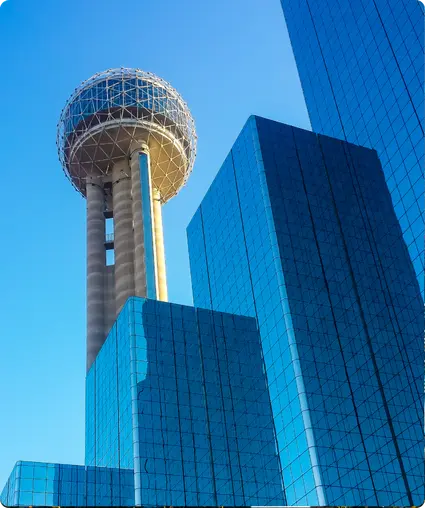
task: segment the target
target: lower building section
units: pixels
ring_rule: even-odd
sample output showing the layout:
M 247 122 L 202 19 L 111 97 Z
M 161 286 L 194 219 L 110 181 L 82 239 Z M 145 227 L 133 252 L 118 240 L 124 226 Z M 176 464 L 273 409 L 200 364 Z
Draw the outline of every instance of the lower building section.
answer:
M 254 319 L 157 301 L 133 297 L 126 303 L 87 375 L 86 412 L 86 466 L 71 466 L 18 462 L 2 495 L 1 502 L 7 506 L 141 506 L 145 505 L 210 506 L 285 505 L 282 474 L 277 452 L 271 406 L 265 375 L 259 333 Z
M 211 505 L 285 505 L 279 461 L 277 456 L 271 408 L 263 366 L 259 333 L 254 319 L 151 300 L 130 298 L 124 308 L 87 376 L 86 463 L 92 466 L 134 469 L 136 505 L 183 505 L 188 506 Z
M 0 497 L 1 503 L 7 507 L 24 506 L 77 506 L 81 507 L 92 506 L 134 506 L 134 475 L 132 470 L 125 470 L 91 467 L 33 462 L 18 462 L 15 466 L 7 483 Z

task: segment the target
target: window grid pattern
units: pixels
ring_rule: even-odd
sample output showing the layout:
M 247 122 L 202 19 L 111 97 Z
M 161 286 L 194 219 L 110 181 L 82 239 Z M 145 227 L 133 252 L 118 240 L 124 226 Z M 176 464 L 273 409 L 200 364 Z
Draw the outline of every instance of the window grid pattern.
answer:
M 87 375 L 86 388 L 86 464 L 92 466 L 130 469 L 134 468 L 133 457 L 133 436 L 132 403 L 130 384 L 130 358 L 129 315 L 128 310 L 125 306 L 111 330 L 105 343 Z
M 239 303 L 233 299 L 225 277 L 220 279 L 221 298 L 215 301 L 213 276 L 234 262 L 217 240 L 217 230 L 241 220 L 244 237 L 237 238 L 241 252 L 245 250 L 250 265 L 244 280 L 251 279 L 252 292 L 241 293 L 240 300 L 254 296 L 252 307 L 257 315 L 262 341 L 288 504 L 317 504 L 317 499 L 329 505 L 408 504 L 423 499 L 424 481 L 421 476 L 423 411 L 422 394 L 423 351 L 422 342 L 423 322 L 419 289 L 375 152 L 266 120 L 250 118 L 232 150 L 241 215 L 216 221 L 217 212 L 209 209 L 210 203 L 224 203 L 221 193 L 230 191 L 220 183 L 229 171 L 226 161 L 188 229 L 195 306 L 197 295 L 208 292 L 214 309 L 232 311 Z M 205 281 L 197 271 L 209 274 L 208 286 L 201 288 L 194 285 Z M 197 252 L 201 245 L 200 233 L 206 247 L 203 256 Z M 233 214 L 233 208 L 227 207 L 221 214 Z
M 315 449 L 309 447 L 308 426 L 302 419 L 309 416 L 301 409 L 306 406 L 297 384 L 297 359 L 292 346 L 285 319 L 284 303 L 278 278 L 273 246 L 277 246 L 274 229 L 268 218 L 264 193 L 257 157 L 261 157 L 256 133 L 255 118 L 251 117 L 243 130 L 201 205 L 201 212 L 194 217 L 188 229 L 189 250 L 191 262 L 192 281 L 194 288 L 194 301 L 197 306 L 197 295 L 210 290 L 214 310 L 235 312 L 240 306 L 240 301 L 249 302 L 248 312 L 257 317 L 260 330 L 278 443 L 282 464 L 285 489 L 288 504 L 317 505 L 321 497 L 315 478 L 320 472 L 315 467 Z M 204 237 L 206 266 L 197 266 L 195 262 L 200 242 L 198 236 L 200 231 Z M 236 281 L 230 277 L 235 257 L 246 268 Z M 198 271 L 209 273 L 209 287 L 195 287 Z M 232 255 L 228 255 L 227 244 L 228 233 L 227 228 L 231 228 L 233 240 Z M 220 288 L 220 298 L 214 295 L 215 288 Z M 220 274 L 219 282 L 210 274 Z M 233 201 L 224 199 L 224 195 L 233 197 Z M 229 286 L 237 284 L 236 292 Z M 197 242 L 196 247 L 192 246 L 192 241 Z M 220 214 L 217 208 L 220 203 Z
M 381 161 L 396 213 L 423 293 L 424 235 L 424 146 L 423 142 L 424 116 L 424 28 L 422 3 L 411 0 L 359 0 L 355 2 L 331 0 L 281 0 L 313 129 L 318 132 L 376 149 Z
M 146 80 L 127 77 L 111 78 L 97 82 L 89 88 L 82 91 L 78 97 L 78 100 L 70 104 L 64 127 L 66 137 L 76 132 L 84 132 L 86 125 L 93 116 L 102 112 L 105 116 L 109 112 L 114 112 L 118 108 L 136 108 L 163 114 L 173 120 L 186 134 L 190 132 L 186 124 L 186 114 L 182 100 L 175 96 L 166 88 L 159 88 L 157 84 Z
M 190 270 L 194 299 L 197 303 L 197 307 L 202 308 L 212 308 L 210 284 L 208 270 L 208 265 L 206 255 L 206 248 L 204 234 L 202 212 L 201 206 L 196 212 L 188 227 L 188 237 L 190 234 L 190 242 L 191 250 L 189 262 L 190 262 Z M 243 315 L 252 315 L 248 309 Z M 217 186 L 218 177 L 213 183 Z M 214 230 L 209 233 L 214 235 Z
M 263 364 L 259 334 L 254 319 L 229 315 L 150 300 L 130 298 L 125 306 L 88 374 L 90 381 L 87 385 L 92 402 L 87 405 L 97 409 L 90 419 L 87 446 L 92 451 L 90 458 L 97 466 L 124 467 L 130 454 L 135 482 L 135 501 L 137 505 L 175 505 L 179 506 L 222 505 L 284 505 L 282 477 L 276 448 L 273 421 Z
M 68 465 L 31 462 L 17 462 L 0 498 L 1 502 L 6 506 L 134 506 L 134 478 L 133 471 Z

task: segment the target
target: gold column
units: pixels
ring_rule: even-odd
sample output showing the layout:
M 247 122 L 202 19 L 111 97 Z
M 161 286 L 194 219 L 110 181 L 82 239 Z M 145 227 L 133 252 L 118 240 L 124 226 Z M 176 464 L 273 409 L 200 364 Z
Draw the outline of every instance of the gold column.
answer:
M 168 301 L 168 294 L 166 276 L 166 270 L 165 255 L 163 231 L 161 202 L 161 198 L 159 190 L 155 188 L 152 188 L 153 217 L 154 239 L 156 267 L 157 295 L 158 300 L 163 301 Z

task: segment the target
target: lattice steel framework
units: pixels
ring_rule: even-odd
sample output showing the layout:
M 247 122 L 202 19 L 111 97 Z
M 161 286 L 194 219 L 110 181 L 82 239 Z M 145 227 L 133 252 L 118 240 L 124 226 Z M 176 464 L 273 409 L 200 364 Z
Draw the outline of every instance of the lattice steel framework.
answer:
M 153 74 L 137 69 L 120 68 L 108 70 L 97 74 L 82 83 L 69 98 L 63 110 L 58 124 L 57 145 L 60 160 L 66 175 L 76 189 L 85 197 L 86 191 L 86 178 L 108 176 L 113 165 L 118 160 L 130 156 L 133 150 L 142 145 L 149 145 L 153 185 L 161 192 L 161 201 L 164 203 L 174 196 L 186 182 L 192 170 L 196 154 L 197 139 L 194 122 L 188 107 L 179 94 L 169 83 Z

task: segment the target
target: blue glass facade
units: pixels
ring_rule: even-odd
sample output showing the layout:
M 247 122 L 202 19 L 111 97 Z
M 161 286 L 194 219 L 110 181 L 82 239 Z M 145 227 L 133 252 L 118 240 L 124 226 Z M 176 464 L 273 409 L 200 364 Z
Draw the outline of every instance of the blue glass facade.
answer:
M 376 149 L 380 158 L 392 200 L 422 291 L 424 278 L 424 100 L 424 33 L 423 4 L 414 0 L 281 0 L 313 129 L 315 131 Z
M 18 462 L 14 468 L 9 479 L 0 496 L 0 500 L 3 505 L 12 507 L 21 506 L 134 506 L 134 475 L 132 470 L 124 470 L 33 462 Z
M 420 505 L 424 498 L 423 455 L 423 306 L 417 281 L 376 152 L 341 141 L 256 117 L 250 117 L 189 226 L 188 234 L 194 301 L 199 306 L 256 317 L 260 332 L 288 505 Z
M 133 297 L 128 300 L 87 375 L 86 392 L 86 466 L 78 466 L 24 462 L 17 463 L 1 496 L 0 501 L 7 506 L 129 506 L 140 505 L 215 506 L 286 505 L 270 400 L 266 380 L 260 337 L 255 319 Z
M 86 465 L 134 469 L 136 505 L 178 505 L 183 506 L 218 505 L 285 505 L 282 484 L 282 476 L 276 449 L 273 420 L 263 365 L 260 340 L 255 319 L 132 297 L 124 307 L 87 376 Z

